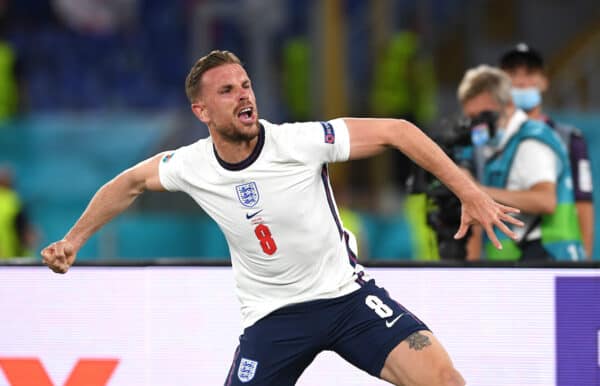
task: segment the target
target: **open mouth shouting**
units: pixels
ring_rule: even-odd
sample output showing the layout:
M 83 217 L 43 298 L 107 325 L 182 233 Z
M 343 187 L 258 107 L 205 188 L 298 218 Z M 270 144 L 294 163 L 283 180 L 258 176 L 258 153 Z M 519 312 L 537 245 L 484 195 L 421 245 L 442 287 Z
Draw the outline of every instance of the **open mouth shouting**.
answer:
M 237 115 L 240 120 L 243 124 L 253 124 L 255 121 L 255 111 L 253 107 L 252 106 L 248 106 L 239 110 L 238 114 Z

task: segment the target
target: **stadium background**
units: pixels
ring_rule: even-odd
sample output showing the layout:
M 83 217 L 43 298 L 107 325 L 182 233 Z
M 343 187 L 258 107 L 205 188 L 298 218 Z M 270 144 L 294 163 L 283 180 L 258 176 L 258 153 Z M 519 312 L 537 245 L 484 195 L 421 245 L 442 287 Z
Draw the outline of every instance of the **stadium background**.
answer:
M 595 70 L 600 62 L 600 11 L 595 1 L 463 1 L 360 1 L 356 0 L 294 1 L 259 0 L 251 1 L 183 1 L 120 0 L 106 1 L 2 1 L 2 40 L 10 44 L 17 59 L 16 75 L 19 85 L 20 109 L 16 115 L 5 114 L 0 127 L 0 163 L 12 165 L 16 173 L 16 186 L 25 203 L 31 220 L 38 230 L 37 249 L 61 236 L 81 212 L 97 188 L 125 168 L 157 152 L 176 147 L 206 135 L 206 129 L 190 113 L 183 86 L 188 69 L 197 58 L 214 48 L 233 50 L 242 58 L 253 80 L 261 116 L 275 122 L 311 119 L 321 120 L 341 116 L 388 116 L 409 118 L 428 131 L 441 119 L 457 114 L 455 89 L 466 68 L 481 63 L 495 63 L 501 52 L 520 40 L 537 47 L 546 57 L 552 84 L 545 101 L 551 113 L 580 127 L 588 135 L 593 171 L 600 170 L 600 158 L 595 150 L 600 146 L 600 76 Z M 215 224 L 184 195 L 148 194 L 91 240 L 81 251 L 81 259 L 143 259 L 163 257 L 222 258 L 227 256 L 225 241 Z M 369 161 L 333 166 L 332 176 L 339 204 L 353 213 L 360 228 L 362 255 L 371 259 L 418 259 L 410 243 L 411 231 L 403 211 L 408 161 L 392 151 Z M 600 258 L 600 247 L 594 257 Z
M 595 0 L 479 0 L 306 0 L 0 0 L 0 100 L 19 109 L 0 109 L 0 165 L 10 165 L 15 170 L 16 184 L 38 236 L 34 251 L 63 236 L 101 185 L 125 168 L 157 152 L 183 145 L 208 134 L 190 113 L 183 86 L 188 69 L 197 58 L 214 48 L 233 50 L 242 58 L 253 80 L 261 115 L 274 122 L 349 116 L 388 116 L 409 118 L 428 131 L 458 111 L 455 90 L 466 68 L 482 63 L 494 64 L 502 51 L 524 40 L 545 54 L 552 86 L 545 98 L 549 113 L 582 128 L 588 139 L 594 176 L 600 169 L 600 8 Z M 225 242 L 216 225 L 185 195 L 144 194 L 131 208 L 93 237 L 81 252 L 79 263 L 65 276 L 52 275 L 36 258 L 0 262 L 0 386 L 31 385 L 209 385 L 222 383 L 241 328 Z M 360 227 L 361 250 L 370 267 L 375 278 L 434 329 L 471 385 L 600 386 L 600 275 L 598 262 L 522 267 L 510 264 L 422 262 L 411 246 L 411 230 L 405 211 L 407 160 L 391 151 L 375 159 L 331 167 L 338 203 Z M 328 353 L 321 355 L 300 379 L 302 385 L 383 385 Z M 595 178 L 595 201 L 599 202 L 600 178 Z M 90 383 L 81 373 L 99 380 Z

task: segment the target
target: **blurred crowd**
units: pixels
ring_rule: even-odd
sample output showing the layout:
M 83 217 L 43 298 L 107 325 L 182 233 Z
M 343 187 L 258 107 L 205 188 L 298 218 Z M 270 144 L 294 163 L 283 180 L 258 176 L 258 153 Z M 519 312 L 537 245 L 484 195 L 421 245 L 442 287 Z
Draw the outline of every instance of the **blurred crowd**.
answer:
M 452 195 L 398 152 L 388 151 L 374 159 L 333 166 L 331 176 L 344 224 L 357 235 L 362 259 L 471 260 L 485 259 L 502 260 L 586 260 L 599 255 L 594 253 L 593 155 L 588 150 L 595 139 L 576 123 L 555 119 L 550 112 L 566 108 L 593 113 L 600 108 L 593 90 L 599 76 L 585 71 L 600 55 L 594 48 L 600 32 L 587 27 L 599 12 L 587 2 L 574 1 L 570 10 L 581 16 L 579 25 L 564 25 L 561 41 L 537 35 L 536 20 L 529 25 L 518 25 L 518 14 L 528 18 L 534 12 L 559 21 L 562 11 L 550 2 L 501 4 L 491 0 L 472 2 L 466 0 L 405 2 L 389 0 L 370 2 L 354 0 L 299 1 L 249 0 L 180 0 L 168 2 L 153 0 L 0 0 L 0 164 L 4 164 L 0 194 L 0 257 L 35 255 L 38 245 L 57 235 L 45 209 L 49 204 L 45 192 L 27 179 L 52 173 L 35 159 L 44 148 L 42 126 L 32 118 L 42 115 L 65 127 L 65 114 L 78 114 L 78 125 L 96 125 L 117 112 L 149 114 L 169 114 L 168 125 L 147 135 L 153 139 L 134 149 L 140 157 L 202 137 L 207 132 L 190 118 L 183 86 L 186 73 L 196 58 L 214 48 L 233 50 L 241 57 L 253 80 L 261 115 L 273 121 L 322 120 L 342 115 L 408 118 L 429 133 L 496 200 L 522 209 L 525 225 L 516 244 L 507 242 L 502 254 L 494 254 L 479 230 L 474 228 L 466 242 L 454 241 L 459 204 Z M 188 213 L 193 203 L 177 199 L 157 199 L 150 195 L 133 208 L 133 213 Z M 111 232 L 87 253 L 91 256 L 128 257 Z M 90 198 L 76 192 L 63 191 L 53 197 L 66 209 Z M 209 249 L 177 250 L 178 258 L 212 253 L 226 257 L 223 241 Z M 119 137 L 105 136 L 115 162 L 129 158 L 118 152 Z M 124 238 L 142 237 L 143 232 L 127 233 L 127 223 L 113 232 Z M 73 144 L 83 152 L 94 152 L 96 139 Z M 54 164 L 74 167 L 63 151 L 57 151 Z M 579 84 L 569 83 L 564 71 L 578 74 Z M 82 183 L 102 184 L 80 175 Z M 498 23 L 499 15 L 507 16 L 508 23 Z M 568 59 L 577 50 L 577 63 Z M 196 225 L 217 233 L 213 226 Z

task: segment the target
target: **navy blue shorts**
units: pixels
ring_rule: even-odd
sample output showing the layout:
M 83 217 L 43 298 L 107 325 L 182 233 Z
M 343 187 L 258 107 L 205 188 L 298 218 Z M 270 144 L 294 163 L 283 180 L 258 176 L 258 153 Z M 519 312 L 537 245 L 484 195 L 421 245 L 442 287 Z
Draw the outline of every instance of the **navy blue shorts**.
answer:
M 225 384 L 226 386 L 247 384 L 265 386 L 293 386 L 304 370 L 321 351 L 328 350 L 335 352 L 352 364 L 374 376 L 379 377 L 385 361 L 392 349 L 413 333 L 420 330 L 428 330 L 427 326 L 405 308 L 390 297 L 386 290 L 377 286 L 372 279 L 355 292 L 338 298 L 319 300 L 287 306 L 275 311 L 244 330 Z

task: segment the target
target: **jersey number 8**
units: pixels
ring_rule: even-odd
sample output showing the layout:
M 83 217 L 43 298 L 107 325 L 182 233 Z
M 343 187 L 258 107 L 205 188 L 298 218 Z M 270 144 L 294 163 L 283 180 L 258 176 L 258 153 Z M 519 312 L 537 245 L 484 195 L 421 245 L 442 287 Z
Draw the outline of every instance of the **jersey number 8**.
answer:
M 274 254 L 277 249 L 275 242 L 272 237 L 270 230 L 265 224 L 260 224 L 255 228 L 254 232 L 260 243 L 262 249 L 266 254 L 270 255 Z

